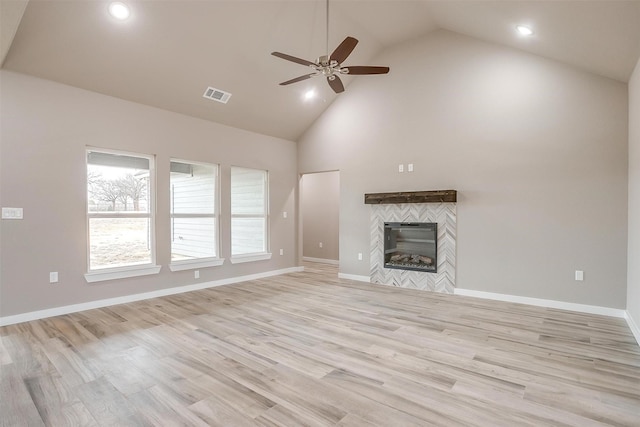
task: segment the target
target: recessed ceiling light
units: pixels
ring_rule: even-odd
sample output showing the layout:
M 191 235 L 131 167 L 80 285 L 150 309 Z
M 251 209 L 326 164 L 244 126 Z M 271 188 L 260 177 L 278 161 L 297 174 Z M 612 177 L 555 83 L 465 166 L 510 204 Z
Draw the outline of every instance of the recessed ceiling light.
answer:
M 522 25 L 517 25 L 519 26 L 516 26 L 518 33 L 524 36 L 530 36 L 534 34 L 533 30 L 530 28 L 526 26 Z
M 127 19 L 130 15 L 130 11 L 128 7 L 124 3 L 118 2 L 114 2 L 109 5 L 109 12 L 115 19 L 123 20 Z

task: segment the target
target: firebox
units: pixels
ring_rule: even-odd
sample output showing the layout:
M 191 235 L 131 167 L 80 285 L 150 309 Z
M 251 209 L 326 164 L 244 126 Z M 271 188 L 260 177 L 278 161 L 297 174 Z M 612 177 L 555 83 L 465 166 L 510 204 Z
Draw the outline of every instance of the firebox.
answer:
M 386 268 L 410 270 L 437 273 L 437 223 L 399 222 L 384 222 L 384 267 Z

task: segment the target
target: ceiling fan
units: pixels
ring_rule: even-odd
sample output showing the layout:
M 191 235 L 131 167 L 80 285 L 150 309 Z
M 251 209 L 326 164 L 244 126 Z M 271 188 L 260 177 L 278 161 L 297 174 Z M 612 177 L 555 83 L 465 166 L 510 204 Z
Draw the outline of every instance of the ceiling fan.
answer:
M 279 85 L 287 85 L 305 80 L 317 76 L 326 76 L 328 84 L 336 93 L 340 93 L 344 91 L 344 86 L 339 76 L 340 74 L 359 75 L 386 74 L 389 72 L 389 67 L 375 66 L 343 66 L 342 64 L 355 48 L 359 40 L 352 37 L 346 37 L 334 51 L 329 56 L 329 0 L 326 0 L 326 24 L 327 54 L 319 57 L 315 62 L 310 61 L 279 52 L 270 53 L 276 57 L 310 67 L 314 71 L 281 83 Z

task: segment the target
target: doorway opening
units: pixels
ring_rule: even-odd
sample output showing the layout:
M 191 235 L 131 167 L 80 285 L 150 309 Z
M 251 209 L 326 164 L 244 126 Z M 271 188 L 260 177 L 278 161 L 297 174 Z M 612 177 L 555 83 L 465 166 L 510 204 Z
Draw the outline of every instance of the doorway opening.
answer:
M 303 174 L 300 179 L 300 217 L 301 249 L 302 261 L 306 264 L 313 264 L 318 268 L 333 266 L 337 275 L 339 260 L 339 216 L 340 194 L 340 176 L 339 171 L 328 171 Z

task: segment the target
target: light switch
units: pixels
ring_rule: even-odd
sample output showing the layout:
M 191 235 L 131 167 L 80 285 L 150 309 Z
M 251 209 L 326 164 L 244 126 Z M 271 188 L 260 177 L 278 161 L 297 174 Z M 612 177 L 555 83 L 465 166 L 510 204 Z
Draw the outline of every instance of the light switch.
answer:
M 2 210 L 2 219 L 23 219 L 23 208 L 19 208 L 3 207 Z
M 408 172 L 413 172 L 414 168 L 414 165 L 411 163 L 407 165 L 407 168 Z
M 283 211 L 283 218 L 287 218 L 287 212 L 285 211 Z
M 584 279 L 584 272 L 580 270 L 576 270 L 575 273 L 575 280 L 578 281 L 583 281 Z
M 399 164 L 398 167 L 398 172 L 403 173 L 404 171 L 404 166 L 403 164 Z

